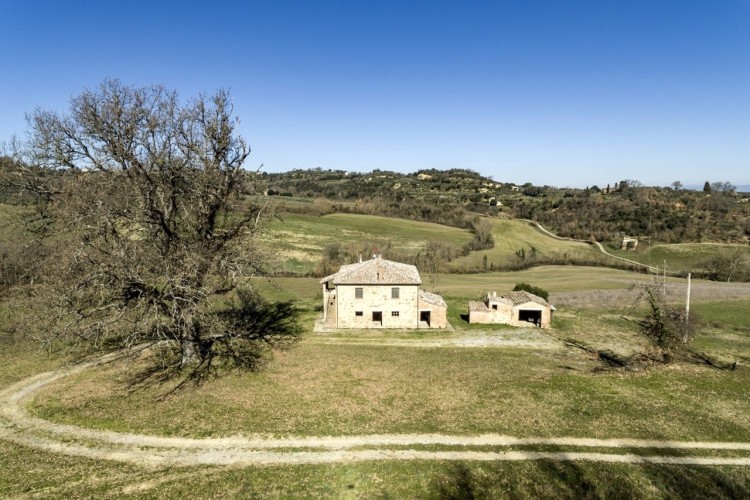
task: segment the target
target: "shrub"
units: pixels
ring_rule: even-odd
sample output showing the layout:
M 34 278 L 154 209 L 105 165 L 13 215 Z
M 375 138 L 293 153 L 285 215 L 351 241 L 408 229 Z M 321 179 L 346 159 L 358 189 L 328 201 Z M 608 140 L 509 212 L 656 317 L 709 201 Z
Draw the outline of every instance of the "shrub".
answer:
M 513 289 L 513 291 L 525 291 L 538 296 L 546 300 L 548 300 L 549 292 L 545 290 L 535 286 L 525 283 L 517 283 Z

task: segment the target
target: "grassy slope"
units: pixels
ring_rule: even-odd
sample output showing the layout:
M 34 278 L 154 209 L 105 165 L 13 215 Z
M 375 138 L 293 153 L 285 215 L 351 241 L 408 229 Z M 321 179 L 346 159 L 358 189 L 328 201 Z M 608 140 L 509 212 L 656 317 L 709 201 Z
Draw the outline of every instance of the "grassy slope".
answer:
M 436 224 L 384 217 L 352 214 L 333 214 L 322 217 L 296 214 L 287 214 L 273 223 L 265 240 L 272 247 L 283 262 L 283 268 L 290 271 L 311 272 L 320 258 L 323 247 L 333 241 L 343 244 L 364 242 L 390 242 L 392 247 L 400 252 L 413 255 L 423 252 L 428 241 L 433 240 L 445 241 L 461 246 L 473 238 L 469 231 Z M 527 259 L 532 259 L 532 248 L 536 249 L 536 256 L 541 259 L 568 258 L 595 260 L 607 260 L 596 249 L 587 244 L 558 240 L 547 236 L 525 222 L 505 219 L 491 219 L 494 225 L 495 246 L 489 249 L 470 253 L 451 262 L 450 267 L 454 271 L 481 270 L 485 254 L 489 265 L 503 266 L 519 262 L 516 251 L 525 250 Z
M 352 242 L 390 242 L 393 247 L 404 253 L 415 255 L 423 250 L 430 239 L 456 243 L 459 247 L 472 239 L 472 234 L 466 230 L 430 223 L 383 217 L 353 214 L 333 214 L 322 217 L 296 214 L 285 214 L 273 223 L 265 240 L 286 263 L 285 269 L 300 272 L 312 272 L 321 256 L 322 249 L 329 243 L 337 242 L 343 245 Z
M 732 252 L 738 249 L 750 257 L 750 248 L 746 245 L 741 245 L 714 243 L 683 243 L 681 244 L 660 244 L 647 247 L 644 251 L 632 252 L 614 251 L 618 255 L 647 264 L 662 267 L 665 260 L 668 270 L 675 272 L 686 271 L 697 271 L 703 269 L 703 262 L 718 254 L 725 252 Z
M 306 273 L 313 271 L 325 245 L 334 241 L 345 244 L 352 242 L 389 242 L 394 249 L 407 254 L 422 252 L 428 240 L 439 240 L 453 243 L 460 246 L 471 240 L 472 236 L 468 231 L 437 224 L 374 216 L 351 214 L 334 214 L 321 217 L 296 214 L 287 214 L 272 224 L 266 239 L 281 259 L 283 270 Z M 527 223 L 519 220 L 491 219 L 494 224 L 495 247 L 489 249 L 470 253 L 451 262 L 450 269 L 455 272 L 478 271 L 483 269 L 485 255 L 488 268 L 494 265 L 500 267 L 520 262 L 516 252 L 523 250 L 527 260 L 531 260 L 534 248 L 538 259 L 561 259 L 565 258 L 605 262 L 611 261 L 589 244 L 559 240 L 549 237 Z M 645 264 L 659 266 L 666 260 L 669 269 L 674 272 L 700 270 L 702 262 L 718 253 L 738 249 L 750 255 L 750 246 L 711 243 L 688 243 L 684 244 L 654 245 L 640 252 L 612 251 L 613 253 Z
M 525 250 L 527 260 L 531 258 L 532 248 L 536 248 L 536 253 L 539 258 L 551 258 L 567 256 L 572 258 L 591 259 L 597 259 L 601 256 L 595 249 L 588 244 L 558 240 L 545 235 L 524 221 L 501 219 L 491 219 L 494 224 L 493 236 L 495 240 L 495 246 L 490 249 L 474 252 L 465 257 L 454 260 L 451 264 L 451 269 L 468 269 L 481 270 L 483 266 L 483 257 L 487 255 L 488 267 L 493 263 L 500 266 L 520 260 L 516 255 L 516 251 Z

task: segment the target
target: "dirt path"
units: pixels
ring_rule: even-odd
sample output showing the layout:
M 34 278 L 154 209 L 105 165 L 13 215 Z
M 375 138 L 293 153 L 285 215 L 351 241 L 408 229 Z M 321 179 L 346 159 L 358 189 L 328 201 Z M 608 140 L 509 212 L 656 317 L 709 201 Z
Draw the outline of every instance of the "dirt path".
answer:
M 425 348 L 440 347 L 472 348 L 493 347 L 530 347 L 542 349 L 558 349 L 563 346 L 561 342 L 555 338 L 541 333 L 536 329 L 524 329 L 520 332 L 504 333 L 476 330 L 469 334 L 455 335 L 451 337 L 436 337 L 411 339 L 403 338 L 383 338 L 343 336 L 334 333 L 328 334 L 318 333 L 305 339 L 303 342 L 307 344 L 332 345 L 363 345 L 409 347 Z
M 437 460 L 516 461 L 524 460 L 589 461 L 631 463 L 657 463 L 703 465 L 733 465 L 750 466 L 750 443 L 730 442 L 693 442 L 626 439 L 547 438 L 519 438 L 494 434 L 467 436 L 435 434 L 402 434 L 306 437 L 239 436 L 199 439 L 164 437 L 96 430 L 46 421 L 30 415 L 24 405 L 35 393 L 54 381 L 116 358 L 110 355 L 93 362 L 30 377 L 0 392 L 0 438 L 48 452 L 147 465 L 164 465 L 187 466 L 205 464 L 226 465 L 330 463 L 381 460 Z M 710 456 L 658 455 L 655 450 L 711 451 Z M 502 449 L 502 447 L 557 447 L 554 451 Z M 605 449 L 608 453 L 581 451 L 590 448 Z M 569 451 L 558 451 L 561 446 Z
M 649 271 L 659 273 L 664 271 L 656 267 L 612 254 L 605 249 L 602 244 L 596 241 L 592 241 L 558 236 L 546 229 L 537 222 L 527 219 L 516 219 L 533 224 L 542 232 L 548 236 L 558 240 L 584 243 L 591 244 L 593 243 L 602 253 L 614 259 L 622 261 L 635 266 L 642 267 L 649 270 Z M 666 272 L 668 274 L 676 276 L 680 276 L 679 273 Z

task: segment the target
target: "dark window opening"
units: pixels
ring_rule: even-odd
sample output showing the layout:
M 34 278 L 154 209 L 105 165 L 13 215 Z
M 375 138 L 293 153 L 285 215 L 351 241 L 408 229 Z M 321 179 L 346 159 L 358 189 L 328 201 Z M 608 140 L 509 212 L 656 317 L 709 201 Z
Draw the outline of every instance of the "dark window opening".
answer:
M 498 308 L 497 304 L 492 304 L 492 308 L 493 310 L 497 310 Z
M 358 317 L 363 317 L 363 311 L 355 311 L 355 316 Z
M 372 321 L 376 323 L 381 323 L 382 325 L 382 312 L 378 311 L 373 311 L 372 316 Z
M 399 317 L 399 311 L 392 311 L 391 314 L 392 317 Z

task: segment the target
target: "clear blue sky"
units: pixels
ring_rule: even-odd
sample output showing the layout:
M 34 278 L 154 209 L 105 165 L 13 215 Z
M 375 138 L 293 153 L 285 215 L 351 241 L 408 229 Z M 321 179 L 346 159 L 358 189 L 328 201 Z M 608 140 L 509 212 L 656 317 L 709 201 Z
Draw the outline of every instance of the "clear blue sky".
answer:
M 436 1 L 180 1 L 60 1 L 0 0 L 0 141 L 26 132 L 25 115 L 37 107 L 65 111 L 70 97 L 110 76 L 136 86 L 161 83 L 186 97 L 223 88 L 231 90 L 242 133 L 254 150 L 248 167 L 264 164 L 268 172 L 314 167 L 361 171 L 377 168 L 409 172 L 424 168 L 471 168 L 500 181 L 568 186 L 604 185 L 623 179 L 637 179 L 647 184 L 667 185 L 676 180 L 699 185 L 706 180 L 750 184 L 750 1 L 633 0 L 448 2 Z

